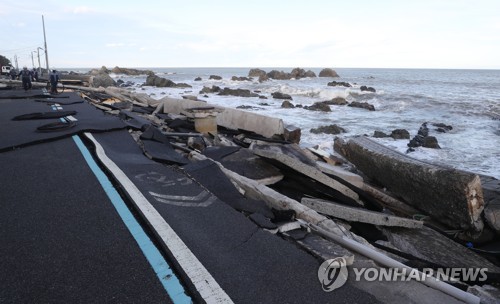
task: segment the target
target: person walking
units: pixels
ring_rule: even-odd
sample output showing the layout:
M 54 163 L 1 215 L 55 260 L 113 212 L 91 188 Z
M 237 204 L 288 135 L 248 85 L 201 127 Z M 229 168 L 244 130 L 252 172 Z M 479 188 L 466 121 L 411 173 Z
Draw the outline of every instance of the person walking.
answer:
M 12 68 L 9 73 L 11 78 L 11 80 L 15 80 L 17 77 L 17 73 L 16 69 Z
M 30 70 L 28 70 L 26 66 L 24 66 L 22 71 L 18 74 L 21 78 L 23 87 L 25 91 L 30 90 L 31 90 L 32 86 L 32 81 L 31 83 L 32 75 L 32 74 Z
M 59 81 L 59 76 L 56 70 L 52 70 L 52 71 L 49 76 L 49 78 L 51 86 L 51 92 L 49 93 L 58 93 L 57 90 L 57 84 Z
M 38 72 L 36 68 L 33 68 L 32 73 L 33 81 L 35 82 L 39 82 Z

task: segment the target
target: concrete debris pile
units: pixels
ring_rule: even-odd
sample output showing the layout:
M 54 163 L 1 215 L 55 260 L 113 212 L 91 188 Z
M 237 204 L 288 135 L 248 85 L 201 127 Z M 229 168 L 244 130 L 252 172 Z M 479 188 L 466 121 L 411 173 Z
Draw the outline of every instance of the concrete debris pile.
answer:
M 282 120 L 253 113 L 211 105 L 197 100 L 164 98 L 158 100 L 120 88 L 88 88 L 67 86 L 81 92 L 82 97 L 102 110 L 119 116 L 129 127 L 130 133 L 148 157 L 158 162 L 179 167 L 195 162 L 210 162 L 214 167 L 213 171 L 219 182 L 236 188 L 246 200 L 235 200 L 232 207 L 241 212 L 263 229 L 295 242 L 321 259 L 331 258 L 334 247 L 355 266 L 367 256 L 372 267 L 409 267 L 413 269 L 438 268 L 487 268 L 488 281 L 479 281 L 464 277 L 453 283 L 457 288 L 432 279 L 423 283 L 462 301 L 477 302 L 478 298 L 462 290 L 473 289 L 474 285 L 499 284 L 500 262 L 493 250 L 486 249 L 497 244 L 500 231 L 500 209 L 496 208 L 500 195 L 500 182 L 492 178 L 417 161 L 380 145 L 365 137 L 354 138 L 347 142 L 335 141 L 335 156 L 316 148 L 304 149 L 300 147 L 300 129 L 285 125 Z M 328 247 L 320 244 L 332 241 L 336 244 Z M 208 190 L 216 186 L 205 184 Z

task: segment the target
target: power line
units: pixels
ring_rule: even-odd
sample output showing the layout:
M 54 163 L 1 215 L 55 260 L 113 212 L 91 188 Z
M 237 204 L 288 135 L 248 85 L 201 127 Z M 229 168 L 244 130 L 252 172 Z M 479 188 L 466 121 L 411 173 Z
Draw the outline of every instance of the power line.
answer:
M 0 53 L 13 53 L 20 52 L 29 51 L 33 49 L 35 49 L 40 45 L 34 45 L 32 46 L 28 46 L 20 48 L 14 49 L 10 49 L 0 50 Z

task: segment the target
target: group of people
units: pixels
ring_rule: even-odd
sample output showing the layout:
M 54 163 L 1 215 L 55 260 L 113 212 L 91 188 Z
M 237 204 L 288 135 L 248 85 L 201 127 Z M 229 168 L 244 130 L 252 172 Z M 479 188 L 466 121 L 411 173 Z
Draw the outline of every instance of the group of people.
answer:
M 18 73 L 13 69 L 11 70 L 10 75 L 12 80 L 15 80 L 18 76 L 22 82 L 23 87 L 25 91 L 32 89 L 32 81 L 39 81 L 38 75 L 38 71 L 34 68 L 30 71 L 26 66 Z M 53 71 L 49 74 L 50 88 L 50 93 L 57 93 L 57 85 L 60 78 L 58 72 L 55 70 L 51 70 Z

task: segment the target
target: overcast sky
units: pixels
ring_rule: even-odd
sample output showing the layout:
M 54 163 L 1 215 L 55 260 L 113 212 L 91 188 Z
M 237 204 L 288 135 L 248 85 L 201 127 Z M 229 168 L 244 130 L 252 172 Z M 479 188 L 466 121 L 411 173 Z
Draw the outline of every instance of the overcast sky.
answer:
M 45 19 L 50 66 L 55 68 L 115 66 L 130 67 L 369 67 L 394 68 L 479 68 L 500 69 L 500 0 L 372 0 L 256 0 L 246 1 L 234 0 L 120 1 L 98 0 L 73 1 L 31 0 L 0 0 L 0 54 L 12 59 L 17 54 L 20 66 L 32 66 L 31 52 L 43 46 L 42 13 Z

